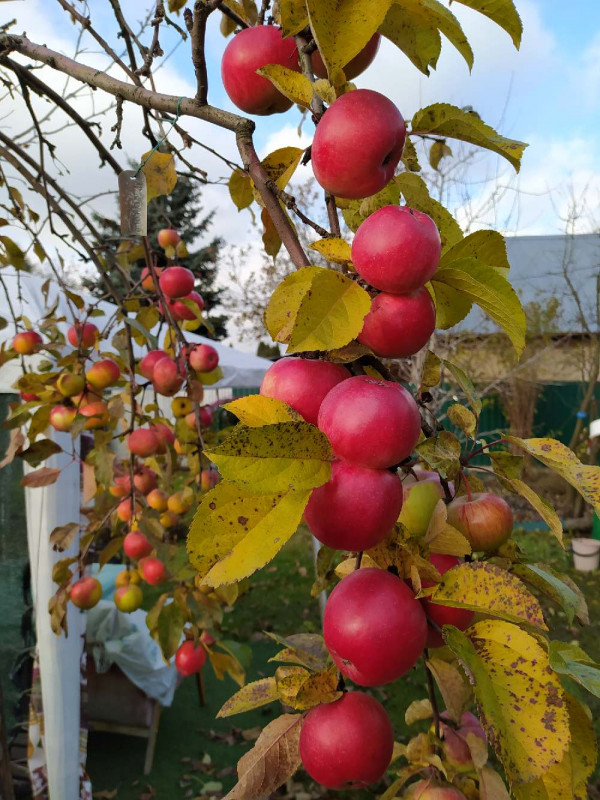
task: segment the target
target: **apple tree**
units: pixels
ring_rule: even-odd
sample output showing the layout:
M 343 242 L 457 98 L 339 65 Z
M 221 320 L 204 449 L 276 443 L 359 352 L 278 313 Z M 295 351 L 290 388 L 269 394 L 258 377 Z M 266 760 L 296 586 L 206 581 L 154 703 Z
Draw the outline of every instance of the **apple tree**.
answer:
M 185 675 L 200 670 L 208 654 L 218 675 L 229 671 L 242 686 L 218 712 L 222 718 L 277 701 L 285 707 L 238 764 L 238 780 L 228 799 L 267 797 L 302 765 L 311 778 L 328 788 L 365 787 L 388 775 L 384 799 L 584 798 L 597 759 L 592 724 L 579 687 L 599 696 L 599 668 L 579 646 L 551 640 L 539 596 L 585 625 L 586 603 L 575 583 L 546 565 L 530 562 L 513 538 L 514 519 L 505 494 L 518 494 L 532 505 L 561 545 L 564 537 L 558 514 L 522 478 L 525 455 L 558 472 L 593 507 L 600 510 L 600 468 L 582 465 L 572 451 L 553 439 L 479 438 L 480 401 L 469 375 L 427 349 L 416 385 L 402 385 L 391 361 L 422 352 L 435 328 L 450 329 L 478 305 L 502 330 L 518 356 L 525 346 L 525 314 L 512 287 L 504 239 L 491 229 L 465 235 L 448 210 L 431 196 L 422 177 L 416 143 L 426 143 L 434 160 L 455 140 L 496 153 L 518 170 L 526 145 L 500 135 L 474 111 L 440 102 L 418 110 L 409 121 L 382 92 L 357 88 L 351 81 L 373 61 L 384 36 L 426 76 L 436 66 L 444 37 L 472 67 L 474 52 L 451 8 L 438 0 L 210 0 L 155 2 L 140 33 L 116 0 L 111 0 L 118 36 L 107 42 L 88 15 L 66 0 L 56 0 L 111 64 L 105 71 L 5 29 L 0 35 L 0 68 L 9 94 L 29 116 L 29 148 L 0 131 L 6 225 L 19 229 L 19 237 L 0 236 L 2 265 L 24 270 L 35 255 L 62 285 L 74 320 L 66 339 L 54 308 L 37 325 L 14 313 L 17 334 L 2 347 L 2 360 L 22 357 L 21 402 L 11 413 L 11 456 L 39 465 L 59 447 L 45 432 L 94 430 L 94 446 L 84 459 L 93 503 L 79 558 L 55 571 L 58 590 L 50 608 L 52 624 L 60 631 L 67 601 L 89 608 L 100 596 L 95 578 L 77 577 L 102 536 L 101 564 L 122 550 L 136 569 L 126 569 L 117 603 L 125 612 L 139 605 L 141 582 L 166 588 L 149 615 L 149 630 Z M 201 387 L 219 377 L 213 351 L 188 343 L 185 331 L 203 324 L 203 304 L 174 230 L 162 230 L 157 243 L 145 236 L 144 201 L 172 192 L 178 172 L 200 176 L 203 145 L 184 125 L 198 119 L 235 138 L 240 163 L 217 153 L 227 168 L 230 200 L 259 217 L 265 251 L 274 257 L 283 246 L 296 269 L 279 284 L 266 304 L 265 325 L 273 341 L 286 347 L 286 356 L 268 370 L 259 393 L 227 404 L 240 423 L 223 435 L 211 430 Z M 274 674 L 247 685 L 232 647 L 214 638 L 222 605 L 234 602 L 251 576 L 274 558 L 303 521 L 321 543 L 316 590 L 330 589 L 321 635 L 296 634 L 281 640 Z M 51 164 L 56 143 L 34 95 L 80 130 L 123 188 L 123 236 L 120 260 L 98 248 L 98 230 Z M 150 145 L 137 170 L 126 172 L 70 95 L 56 92 L 49 77 L 55 72 L 113 99 L 115 142 L 136 110 Z M 99 305 L 86 306 L 61 278 L 60 261 L 44 245 L 50 232 L 96 269 L 118 311 L 98 329 Z M 431 725 L 404 745 L 397 743 L 386 709 L 367 689 L 402 680 L 420 659 L 425 666 L 424 698 L 406 709 L 407 726 L 426 719 Z M 284 112 L 296 104 L 315 126 L 311 147 L 285 146 L 259 159 L 253 139 L 258 117 Z M 188 43 L 197 86 L 194 98 L 157 92 L 155 75 L 164 53 L 160 42 L 173 30 Z M 228 42 L 221 65 L 223 87 L 240 114 L 210 104 L 205 34 L 214 13 Z M 300 208 L 288 185 L 300 162 L 310 163 L 326 208 L 327 228 L 314 221 L 314 208 Z M 522 25 L 512 0 L 456 0 L 500 26 L 519 47 Z M 441 380 L 442 366 L 464 399 L 447 410 L 455 432 L 445 429 L 430 408 L 431 391 Z M 190 563 L 182 563 L 168 531 L 194 510 L 186 545 Z M 44 466 L 24 478 L 28 486 L 50 484 L 57 472 Z M 45 214 L 35 211 L 15 183 L 44 199 Z M 115 294 L 109 277 L 114 268 L 128 283 L 125 295 Z M 147 264 L 139 282 L 132 279 L 129 267 L 142 254 Z M 128 447 L 128 458 L 117 459 L 113 442 L 122 440 Z M 172 416 L 166 416 L 156 396 L 172 397 Z M 49 357 L 29 369 L 28 356 L 41 350 Z M 57 545 L 79 530 L 51 532 Z M 170 266 L 158 273 L 157 244 Z M 312 252 L 329 264 L 315 267 Z M 183 146 L 170 143 L 173 130 Z

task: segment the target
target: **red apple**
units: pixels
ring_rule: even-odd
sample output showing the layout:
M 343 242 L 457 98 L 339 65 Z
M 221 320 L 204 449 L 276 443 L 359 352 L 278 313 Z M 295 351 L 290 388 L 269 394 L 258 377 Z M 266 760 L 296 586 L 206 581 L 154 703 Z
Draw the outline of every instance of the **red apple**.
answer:
M 152 552 L 153 547 L 144 534 L 139 531 L 130 531 L 125 537 L 123 543 L 123 549 L 125 553 L 130 559 L 135 560 L 147 557 Z
M 153 385 L 155 389 L 159 394 L 170 397 L 176 394 L 181 388 L 183 384 L 183 380 L 176 362 L 171 357 L 166 357 L 157 361 L 153 370 Z
M 89 576 L 80 579 L 73 583 L 70 590 L 70 600 L 76 607 L 86 610 L 90 609 L 97 605 L 102 595 L 102 585 L 96 578 Z
M 163 229 L 158 232 L 157 237 L 158 244 L 164 249 L 168 247 L 176 248 L 181 240 L 181 238 L 177 231 L 171 228 Z
M 443 784 L 430 778 L 410 785 L 403 796 L 407 800 L 466 800 L 465 795 L 455 787 L 448 784 Z
M 191 367 L 197 372 L 209 372 L 215 369 L 219 363 L 219 356 L 217 350 L 212 346 L 204 344 L 200 344 L 192 348 L 189 353 L 189 362 Z
M 191 321 L 197 319 L 194 311 L 181 301 L 186 300 L 192 302 L 200 312 L 204 309 L 204 302 L 199 293 L 195 291 L 191 291 L 188 295 L 179 299 L 173 299 L 165 298 L 167 304 L 174 319 L 178 321 L 185 320 Z
M 352 199 L 363 198 L 377 193 L 392 179 L 403 150 L 406 134 L 404 119 L 394 104 L 386 96 L 371 90 L 359 89 L 342 95 L 327 110 L 317 126 L 311 150 L 311 157 L 315 178 L 324 189 L 337 197 Z
M 141 277 L 141 284 L 144 289 L 149 292 L 155 292 L 155 286 L 152 274 L 147 267 L 142 270 Z M 154 267 L 154 271 L 158 278 L 159 278 L 163 271 L 163 268 Z
M 167 578 L 165 566 L 160 560 L 156 558 L 149 557 L 144 560 L 142 567 L 143 576 L 147 583 L 151 585 L 159 585 L 165 582 Z
M 114 602 L 119 611 L 126 613 L 131 613 L 139 609 L 143 601 L 143 593 L 140 587 L 132 582 L 128 585 L 117 588 L 114 594 Z
M 278 64 L 291 70 L 300 71 L 297 48 L 294 37 L 283 38 L 279 27 L 263 25 L 244 29 L 237 33 L 225 49 L 221 64 L 221 72 L 223 85 L 231 101 L 245 113 L 257 115 L 267 115 L 287 111 L 293 103 L 278 91 L 269 80 L 257 74 L 258 69 L 269 64 Z
M 367 568 L 350 573 L 338 584 L 328 598 L 323 619 L 323 633 L 326 646 L 341 672 L 360 686 L 374 686 L 389 683 L 407 673 L 422 654 L 427 639 L 427 621 L 422 606 L 406 583 L 393 574 L 383 570 Z
M 99 401 L 97 402 L 87 403 L 79 408 L 78 413 L 88 419 L 83 426 L 84 430 L 90 430 L 104 427 L 110 423 L 110 415 L 108 407 L 105 402 Z
M 435 328 L 436 314 L 435 306 L 428 290 L 423 287 L 414 292 L 404 295 L 381 293 L 373 299 L 369 313 L 365 317 L 362 330 L 358 337 L 358 341 L 370 348 L 375 355 L 386 358 L 405 358 L 415 354 L 427 344 Z
M 140 428 L 132 432 L 127 439 L 127 447 L 131 453 L 143 458 L 153 455 L 159 450 L 160 444 L 159 438 L 154 430 Z
M 465 495 L 458 497 L 448 505 L 448 523 L 462 533 L 469 541 L 474 551 L 485 551 L 494 550 L 501 546 L 511 535 L 514 523 L 513 513 L 505 500 L 498 496 L 490 493 L 474 493 L 469 497 Z
M 159 281 L 160 287 L 163 293 L 170 299 L 180 298 L 186 296 L 193 290 L 195 281 L 194 274 L 189 270 L 181 266 L 173 266 L 164 270 L 161 275 Z
M 427 648 L 440 647 L 445 644 L 440 629 L 445 625 L 452 625 L 461 630 L 465 630 L 471 623 L 475 613 L 467 609 L 455 608 L 439 604 L 431 600 L 423 599 L 422 602 L 429 622 L 433 622 L 437 628 L 430 624 L 428 626 Z M 431 562 L 441 575 L 461 563 L 460 559 L 455 556 L 433 553 L 429 556 Z M 432 581 L 423 580 L 421 585 L 425 588 L 435 585 Z
M 137 491 L 144 495 L 147 495 L 151 492 L 156 489 L 157 483 L 157 475 L 153 470 L 148 467 L 142 466 L 134 475 L 134 485 Z
M 154 368 L 161 359 L 170 357 L 166 351 L 162 350 L 151 350 L 141 360 L 139 364 L 139 370 L 142 375 L 149 380 L 153 380 Z
M 201 642 L 210 647 L 216 643 L 216 639 L 205 629 L 200 636 L 200 642 Z
M 451 718 L 448 712 L 442 712 L 441 717 L 442 721 L 440 725 L 444 751 L 447 760 L 458 772 L 465 772 L 474 769 L 471 751 L 467 740 L 470 733 L 479 738 L 487 746 L 487 738 L 478 718 L 472 712 L 466 712 L 462 714 L 459 726 L 451 724 Z
M 307 422 L 316 425 L 320 407 L 326 395 L 337 385 L 350 377 L 349 371 L 341 365 L 328 362 L 289 357 L 277 361 L 267 371 L 262 381 L 259 393 L 263 396 L 274 398 L 286 403 L 298 412 Z
M 53 428 L 58 431 L 65 432 L 69 431 L 77 413 L 75 408 L 64 406 L 66 405 L 57 405 L 50 410 L 49 421 Z
M 333 462 L 330 482 L 313 490 L 305 512 L 306 523 L 315 537 L 328 547 L 343 550 L 365 550 L 375 546 L 393 529 L 402 505 L 402 484 L 398 476 L 390 471 L 368 469 L 343 462 Z
M 373 61 L 376 55 L 380 45 L 381 38 L 380 34 L 376 33 L 371 38 L 362 50 L 348 62 L 344 68 L 344 72 L 347 82 L 351 80 L 364 72 Z M 327 78 L 327 70 L 318 49 L 311 54 L 311 63 L 314 74 L 319 78 Z
M 34 353 L 38 347 L 43 341 L 41 336 L 37 332 L 31 331 L 24 331 L 19 333 L 12 339 L 12 346 L 13 350 L 22 355 L 28 355 Z
M 200 409 L 200 414 L 201 422 L 202 426 L 207 428 L 211 426 L 213 421 L 213 413 L 210 407 L 205 406 Z
M 398 294 L 410 293 L 422 287 L 434 274 L 438 266 L 441 250 L 441 239 L 435 222 L 426 214 L 405 206 L 388 205 L 370 215 L 359 227 L 352 244 L 352 259 L 357 272 L 370 285 L 383 291 Z
M 165 492 L 159 489 L 153 489 L 147 494 L 146 499 L 149 507 L 161 513 L 167 510 L 168 505 L 167 501 L 169 496 Z
M 197 647 L 193 641 L 187 640 L 180 645 L 175 655 L 175 665 L 178 672 L 185 677 L 200 672 L 206 661 L 206 652 L 201 643 Z
M 201 489 L 204 491 L 208 491 L 216 486 L 220 478 L 219 473 L 215 470 L 210 469 L 206 470 L 202 470 L 201 475 Z
M 165 453 L 168 446 L 175 444 L 175 435 L 171 429 L 165 424 L 159 423 L 151 426 L 150 430 L 155 434 L 158 439 L 158 453 Z
M 74 347 L 80 347 L 83 349 L 89 349 L 93 347 L 98 339 L 99 333 L 98 328 L 92 323 L 87 322 L 85 323 L 77 322 L 67 330 L 67 338 L 70 344 Z
M 132 512 L 131 499 L 127 497 L 127 499 L 118 504 L 116 514 L 118 519 L 123 522 L 130 522 L 132 518 Z M 140 504 L 136 502 L 133 509 L 133 514 L 136 518 L 141 512 L 141 508 Z
M 304 768 L 313 780 L 330 789 L 361 788 L 377 781 L 383 776 L 391 760 L 394 742 L 392 725 L 384 708 L 376 699 L 362 692 L 348 692 L 336 701 L 318 706 L 309 711 L 302 726 L 299 745 L 300 755 Z
M 329 438 L 334 452 L 338 457 L 352 464 L 374 469 L 385 469 L 402 461 L 410 455 L 417 443 L 420 433 L 420 416 L 418 408 L 410 393 L 397 383 L 364 376 L 354 376 L 335 386 L 324 399 L 318 415 L 318 426 Z
M 103 359 L 93 364 L 86 372 L 86 378 L 89 385 L 96 390 L 101 391 L 115 384 L 118 380 L 120 376 L 120 369 L 117 363 L 111 359 Z
M 36 394 L 24 392 L 19 392 L 19 395 L 21 399 L 25 402 L 29 402 L 36 401 L 40 399 Z

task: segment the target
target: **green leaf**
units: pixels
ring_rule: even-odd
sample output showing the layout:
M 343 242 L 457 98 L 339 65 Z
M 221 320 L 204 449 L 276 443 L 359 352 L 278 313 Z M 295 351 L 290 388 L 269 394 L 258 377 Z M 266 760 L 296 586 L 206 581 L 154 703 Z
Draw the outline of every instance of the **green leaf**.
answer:
M 503 329 L 510 339 L 518 355 L 522 353 L 525 346 L 526 319 L 519 298 L 507 280 L 491 268 L 480 264 L 474 258 L 461 258 L 438 270 L 435 274 L 432 282 L 435 288 L 436 283 L 441 283 L 459 291 L 471 301 L 478 305 Z
M 446 330 L 453 327 L 463 320 L 470 312 L 473 304 L 469 298 L 455 289 L 439 282 L 434 283 L 430 282 L 427 287 L 433 297 L 436 309 L 436 328 Z
M 223 408 L 232 413 L 245 425 L 252 427 L 259 427 L 276 423 L 300 420 L 300 415 L 283 401 L 260 395 L 248 395 L 225 404 Z
M 156 627 L 155 636 L 165 659 L 168 660 L 175 654 L 179 646 L 184 626 L 186 622 L 186 617 L 179 603 L 172 602 L 167 605 L 164 605 L 158 616 Z
M 231 198 L 239 211 L 250 206 L 253 200 L 252 181 L 248 173 L 236 168 L 232 173 L 228 182 L 228 187 Z
M 281 25 L 284 36 L 289 36 L 297 34 L 305 28 L 308 24 L 308 14 L 304 0 L 280 0 L 280 7 Z
M 556 675 L 551 671 L 546 650 L 533 636 L 513 624 L 497 620 L 484 620 L 471 625 L 467 634 L 449 626 L 444 626 L 444 636 L 448 645 L 458 658 L 470 679 L 488 737 L 505 770 L 509 782 L 530 781 L 542 775 L 555 763 L 560 761 L 567 749 L 570 740 L 569 723 L 564 692 Z
M 62 452 L 62 448 L 57 443 L 50 439 L 42 439 L 33 443 L 25 450 L 19 453 L 19 457 L 26 461 L 31 467 L 36 467 L 51 456 L 58 453 Z
M 279 92 L 296 104 L 308 109 L 310 109 L 313 97 L 312 85 L 308 78 L 303 74 L 285 67 L 278 64 L 269 64 L 257 70 L 258 74 L 264 77 L 272 83 Z
M 332 83 L 337 86 L 345 82 L 343 71 L 344 66 L 363 49 L 383 22 L 392 0 L 318 0 L 305 0 L 309 15 L 310 26 Z
M 549 646 L 549 653 L 550 665 L 555 672 L 568 676 L 584 687 L 587 691 L 600 698 L 600 665 L 596 664 L 590 656 L 577 645 L 558 641 L 550 641 Z
M 439 103 L 424 108 L 416 112 L 412 120 L 411 133 L 431 134 L 461 140 L 487 149 L 500 155 L 510 162 L 518 173 L 521 159 L 527 144 L 501 136 L 490 126 L 483 122 L 475 112 L 465 111 L 455 106 L 449 104 Z
M 507 255 L 505 238 L 499 232 L 491 230 L 480 230 L 469 235 L 443 253 L 439 263 L 441 268 L 460 258 L 467 257 L 474 258 L 480 263 L 493 268 L 507 279 L 510 266 Z
M 503 569 L 492 564 L 481 562 L 471 562 L 457 565 L 444 573 L 442 579 L 429 599 L 433 603 L 454 607 L 480 611 L 513 622 L 525 622 L 543 630 L 547 630 L 541 608 L 537 600 L 529 591 L 519 578 Z
M 292 421 L 257 427 L 237 426 L 232 433 L 222 444 L 204 451 L 206 456 L 215 463 L 224 479 L 230 481 L 251 494 L 269 494 L 290 489 L 301 490 L 312 489 L 325 483 L 330 479 L 332 454 L 328 438 L 314 426 L 302 421 Z
M 521 20 L 514 4 L 513 0 L 454 0 L 486 16 L 497 24 L 509 34 L 516 48 L 520 47 L 521 39 L 523 28 Z
M 543 564 L 514 564 L 511 571 L 532 587 L 543 593 L 564 610 L 569 624 L 573 623 L 575 616 L 585 625 L 590 623 L 586 600 L 580 589 L 568 576 L 560 574 L 550 566 Z
M 482 406 L 481 401 L 476 393 L 474 385 L 471 380 L 461 368 L 449 361 L 443 360 L 443 365 L 450 373 L 464 394 L 467 400 L 477 415 L 481 414 Z
M 253 496 L 246 494 L 238 487 L 224 481 L 203 496 L 190 528 L 187 543 L 189 557 L 204 583 L 215 587 L 236 582 L 250 575 L 272 560 L 297 529 L 310 495 L 310 490 L 288 492 L 269 495 Z
M 317 241 L 309 245 L 309 249 L 314 250 L 321 254 L 324 258 L 330 262 L 344 264 L 351 263 L 352 259 L 351 252 L 351 246 L 344 240 L 340 238 L 325 238 Z
M 414 144 L 411 139 L 407 136 L 401 160 L 407 170 L 411 172 L 421 172 L 421 167 L 418 159 L 418 155 Z
M 431 216 L 439 230 L 443 247 L 449 247 L 455 244 L 463 238 L 463 234 L 457 222 L 447 209 L 430 195 L 428 188 L 424 180 L 414 173 L 403 173 L 395 177 L 394 182 L 399 189 L 408 205 Z
M 336 271 L 319 267 L 304 267 L 286 277 L 273 293 L 265 313 L 266 326 L 273 340 L 288 344 L 288 353 L 310 350 L 324 351 L 343 347 L 355 338 L 361 331 L 364 319 L 370 308 L 371 300 L 367 292 L 349 278 Z
M 0 254 L 0 263 L 13 266 L 18 270 L 26 269 L 27 265 L 26 261 L 25 254 L 21 249 L 11 238 L 4 236 L 0 236 L 0 242 L 2 245 L 4 250 L 4 254 Z

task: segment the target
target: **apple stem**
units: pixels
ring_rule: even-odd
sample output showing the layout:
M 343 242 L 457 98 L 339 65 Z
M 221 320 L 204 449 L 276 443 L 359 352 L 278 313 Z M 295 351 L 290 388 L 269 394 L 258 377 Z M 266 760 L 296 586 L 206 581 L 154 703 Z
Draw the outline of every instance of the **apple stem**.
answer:
M 359 570 L 360 569 L 363 556 L 363 551 L 360 551 L 357 553 L 355 565 L 355 570 Z

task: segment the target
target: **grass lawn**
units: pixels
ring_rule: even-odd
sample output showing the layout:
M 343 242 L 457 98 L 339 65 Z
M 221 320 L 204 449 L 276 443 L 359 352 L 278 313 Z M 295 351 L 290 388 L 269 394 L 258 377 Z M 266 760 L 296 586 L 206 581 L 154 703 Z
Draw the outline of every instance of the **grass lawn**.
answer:
M 241 754 L 251 747 L 257 726 L 263 726 L 279 712 L 277 704 L 225 720 L 215 720 L 216 713 L 225 699 L 235 691 L 235 684 L 229 679 L 219 683 L 206 667 L 207 706 L 199 708 L 195 680 L 187 678 L 177 692 L 173 706 L 163 711 L 153 772 L 146 780 L 141 773 L 146 742 L 129 737 L 97 733 L 90 735 L 88 764 L 95 792 L 107 792 L 99 797 L 115 797 L 119 800 L 173 800 L 184 798 L 219 796 L 230 788 L 235 778 L 233 768 Z M 312 578 L 312 553 L 308 536 L 299 532 L 272 563 L 252 580 L 251 588 L 225 620 L 224 629 L 227 638 L 250 642 L 254 653 L 253 667 L 249 679 L 273 673 L 275 665 L 267 663 L 277 646 L 256 632 L 271 629 L 280 634 L 318 631 L 320 626 L 318 604 L 309 594 Z M 574 573 L 569 558 L 546 533 L 524 533 L 517 536 L 522 547 L 537 560 L 565 569 L 580 585 L 587 597 L 592 621 L 589 627 L 570 626 L 562 612 L 547 609 L 547 620 L 554 637 L 567 641 L 577 641 L 593 657 L 600 660 L 600 573 Z M 404 723 L 404 711 L 412 700 L 425 696 L 423 673 L 419 667 L 404 679 L 375 693 L 384 703 L 393 720 L 397 739 L 405 742 L 410 735 Z M 300 773 L 297 779 L 306 785 L 294 784 L 286 796 L 307 800 L 311 797 L 324 797 Z M 600 701 L 582 693 L 582 698 L 591 706 L 597 732 L 600 737 Z M 330 796 L 361 799 L 376 796 L 371 792 L 354 791 Z

